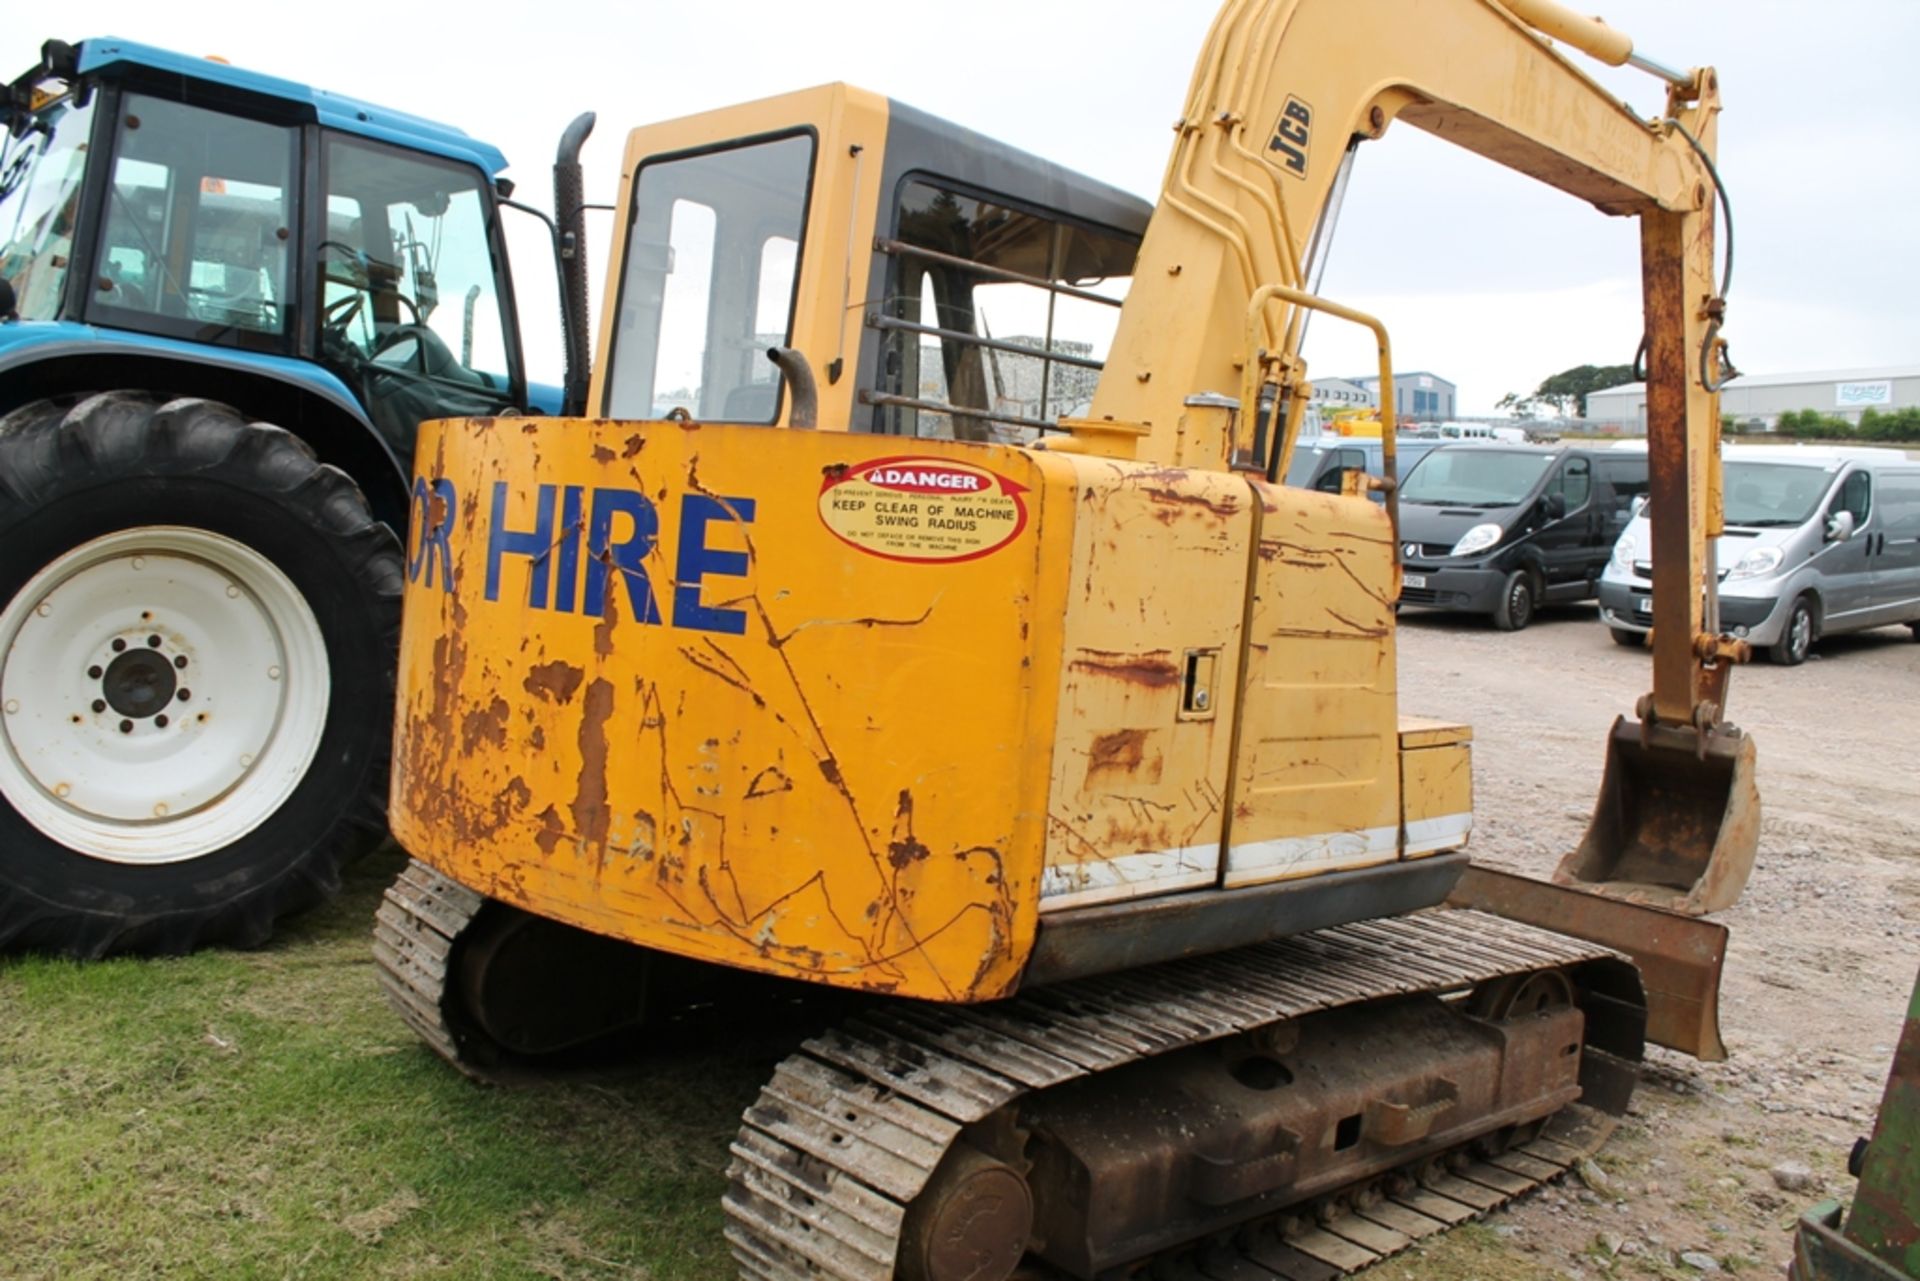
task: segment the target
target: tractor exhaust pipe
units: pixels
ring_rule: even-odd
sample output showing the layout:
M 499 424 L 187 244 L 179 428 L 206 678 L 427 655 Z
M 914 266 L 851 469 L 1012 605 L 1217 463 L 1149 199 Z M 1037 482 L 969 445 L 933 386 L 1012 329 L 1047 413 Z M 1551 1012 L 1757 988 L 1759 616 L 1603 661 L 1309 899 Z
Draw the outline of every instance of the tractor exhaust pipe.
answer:
M 579 155 L 596 122 L 596 114 L 589 112 L 577 116 L 562 134 L 553 168 L 555 212 L 559 233 L 560 281 L 565 360 L 562 415 L 579 416 L 585 411 L 590 371 L 589 325 L 584 182 Z

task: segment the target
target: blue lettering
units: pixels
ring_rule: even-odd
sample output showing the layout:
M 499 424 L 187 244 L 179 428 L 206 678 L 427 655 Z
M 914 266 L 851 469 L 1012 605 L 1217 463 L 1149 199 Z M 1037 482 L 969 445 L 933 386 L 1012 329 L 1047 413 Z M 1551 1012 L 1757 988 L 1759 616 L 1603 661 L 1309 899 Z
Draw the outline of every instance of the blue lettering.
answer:
M 633 618 L 645 624 L 659 624 L 662 620 L 644 565 L 644 559 L 652 551 L 658 532 L 658 516 L 654 505 L 642 494 L 630 490 L 597 488 L 594 492 L 588 536 L 588 562 L 582 613 L 597 617 L 603 614 L 610 571 L 619 570 L 626 584 Z M 622 543 L 612 543 L 612 529 L 616 515 L 627 516 L 631 529 Z
M 574 612 L 579 570 L 579 556 L 582 525 L 583 488 L 578 486 L 567 486 L 561 491 L 560 542 L 554 589 L 554 610 L 561 612 Z
M 546 609 L 551 563 L 548 553 L 553 544 L 555 494 L 553 485 L 541 485 L 537 492 L 535 526 L 531 531 L 513 531 L 506 527 L 508 485 L 505 481 L 495 483 L 487 555 L 486 600 L 498 600 L 502 557 L 509 554 L 530 557 L 528 605 L 536 609 Z
M 507 526 L 508 482 L 495 482 L 487 554 L 486 599 L 499 600 L 503 560 L 509 555 L 529 558 L 528 607 L 587 615 L 603 616 L 613 573 L 621 575 L 634 621 L 649 625 L 665 624 L 645 563 L 656 547 L 660 530 L 657 507 L 645 494 L 633 489 L 540 485 L 536 491 L 532 529 L 512 529 Z M 742 577 L 750 571 L 747 553 L 708 546 L 709 526 L 718 521 L 744 526 L 755 520 L 755 501 L 747 498 L 687 494 L 682 498 L 680 534 L 672 604 L 675 627 L 734 635 L 745 633 L 745 610 L 703 604 L 702 587 L 707 576 Z M 423 572 L 431 586 L 434 558 L 440 558 L 451 591 L 452 559 L 448 540 L 455 509 L 455 495 L 450 481 L 415 482 L 415 523 L 422 531 L 407 570 L 416 581 Z
M 748 556 L 743 552 L 715 549 L 707 545 L 707 525 L 717 520 L 729 520 L 744 525 L 754 521 L 755 502 L 746 498 L 716 498 L 701 494 L 688 494 L 683 497 L 677 564 L 673 622 L 675 626 L 734 635 L 744 634 L 746 618 L 743 610 L 702 605 L 701 581 L 706 574 L 744 576 L 748 570 Z
M 452 593 L 454 585 L 453 560 L 449 541 L 452 526 L 457 514 L 457 497 L 452 481 L 438 477 L 430 483 L 423 477 L 415 477 L 413 489 L 413 516 L 410 533 L 417 541 L 408 565 L 409 581 L 420 582 L 424 573 L 425 586 L 434 586 L 436 558 L 441 566 L 441 584 L 444 591 Z

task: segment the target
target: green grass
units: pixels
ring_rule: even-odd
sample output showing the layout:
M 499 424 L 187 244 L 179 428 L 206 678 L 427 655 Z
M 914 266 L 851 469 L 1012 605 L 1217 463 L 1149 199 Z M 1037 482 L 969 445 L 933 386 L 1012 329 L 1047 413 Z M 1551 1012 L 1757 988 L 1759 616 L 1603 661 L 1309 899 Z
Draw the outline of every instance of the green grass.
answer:
M 338 902 L 289 924 L 271 948 L 167 960 L 76 964 L 35 957 L 0 962 L 0 1221 L 0 1278 L 385 1277 L 710 1278 L 728 1274 L 719 1207 L 727 1143 L 774 1055 L 715 1050 L 645 1055 L 620 1071 L 507 1089 L 474 1085 L 424 1049 L 388 1008 L 377 987 L 367 939 L 373 909 L 400 862 L 388 852 L 361 867 Z

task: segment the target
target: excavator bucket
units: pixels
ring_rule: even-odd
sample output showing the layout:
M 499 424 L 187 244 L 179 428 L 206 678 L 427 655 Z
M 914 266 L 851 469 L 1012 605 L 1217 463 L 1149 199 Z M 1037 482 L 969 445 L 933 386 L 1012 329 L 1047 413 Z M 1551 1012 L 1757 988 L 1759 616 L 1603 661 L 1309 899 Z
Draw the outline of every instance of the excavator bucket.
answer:
M 1587 831 L 1579 847 L 1561 860 L 1552 880 L 1625 901 L 1691 916 L 1722 910 L 1737 901 L 1752 871 L 1758 844 L 1760 805 L 1754 774 L 1755 752 L 1752 738 L 1738 732 L 1701 734 L 1642 722 L 1617 718 L 1610 735 L 1601 793 Z

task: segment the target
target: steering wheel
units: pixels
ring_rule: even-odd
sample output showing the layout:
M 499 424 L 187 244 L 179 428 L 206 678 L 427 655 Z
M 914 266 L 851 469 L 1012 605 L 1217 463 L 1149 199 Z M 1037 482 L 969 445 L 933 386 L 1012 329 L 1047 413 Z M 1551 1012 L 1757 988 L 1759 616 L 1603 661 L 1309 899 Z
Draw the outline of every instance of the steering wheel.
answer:
M 318 245 L 322 260 L 323 281 L 330 276 L 324 259 L 329 250 L 347 259 L 350 270 L 345 276 L 332 278 L 351 287 L 352 292 L 325 305 L 322 310 L 322 330 L 332 341 L 332 345 L 343 347 L 349 345 L 345 334 L 362 310 L 369 285 L 369 260 L 364 252 L 336 240 L 322 240 Z
M 442 337 L 428 326 L 416 323 L 403 323 L 390 328 L 377 338 L 369 354 L 369 359 L 390 368 L 406 368 L 429 376 L 448 377 L 451 371 L 464 369 Z M 418 346 L 417 359 L 401 364 L 381 361 L 382 355 L 399 347 L 408 339 L 414 340 Z

